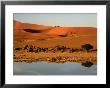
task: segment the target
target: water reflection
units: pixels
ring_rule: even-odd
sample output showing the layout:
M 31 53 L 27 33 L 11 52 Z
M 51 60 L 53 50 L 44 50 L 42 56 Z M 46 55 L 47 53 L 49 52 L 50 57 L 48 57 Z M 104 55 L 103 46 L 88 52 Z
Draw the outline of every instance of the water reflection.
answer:
M 84 62 L 83 61 L 82 66 L 89 67 L 90 67 L 94 64 L 92 62 L 88 61 Z
M 39 62 L 28 63 L 22 62 L 14 62 L 14 68 L 13 72 L 14 70 L 14 75 L 96 75 L 97 73 L 97 65 L 91 65 L 91 67 L 87 68 L 81 65 L 80 63 L 74 62 L 58 63 L 52 62 L 50 63 L 43 61 Z

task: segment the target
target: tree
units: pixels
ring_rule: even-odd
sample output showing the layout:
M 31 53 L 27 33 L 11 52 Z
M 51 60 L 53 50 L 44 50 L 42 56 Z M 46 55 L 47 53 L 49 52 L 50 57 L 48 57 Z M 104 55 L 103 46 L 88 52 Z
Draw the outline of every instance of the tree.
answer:
M 93 49 L 93 46 L 89 44 L 85 44 L 81 46 L 82 49 L 88 51 L 91 49 Z

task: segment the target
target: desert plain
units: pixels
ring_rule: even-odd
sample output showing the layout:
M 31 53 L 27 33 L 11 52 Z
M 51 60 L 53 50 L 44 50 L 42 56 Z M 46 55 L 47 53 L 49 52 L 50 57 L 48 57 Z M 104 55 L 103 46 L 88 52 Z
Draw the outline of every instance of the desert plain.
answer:
M 65 27 L 57 25 L 55 26 L 50 26 L 35 24 L 29 23 L 25 23 L 15 20 L 14 21 L 13 29 L 14 31 L 14 45 L 13 49 L 14 49 L 13 55 L 14 59 L 14 62 L 25 62 L 30 63 L 40 61 L 46 61 L 50 63 L 53 62 L 58 63 L 73 62 L 77 62 L 83 64 L 87 62 L 88 62 L 91 64 L 97 64 L 97 28 L 93 27 L 73 27 L 75 26 L 69 27 Z M 88 45 L 86 46 L 84 48 L 84 45 Z

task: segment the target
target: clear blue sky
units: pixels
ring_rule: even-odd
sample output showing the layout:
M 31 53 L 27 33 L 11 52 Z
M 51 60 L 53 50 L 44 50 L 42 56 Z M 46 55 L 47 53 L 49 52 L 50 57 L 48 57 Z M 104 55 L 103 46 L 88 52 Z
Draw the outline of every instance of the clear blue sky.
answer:
M 57 25 L 56 26 L 60 25 L 58 26 L 74 26 L 72 27 L 76 26 L 80 26 L 84 27 L 82 26 L 91 27 L 96 27 L 97 25 L 97 14 L 95 13 L 14 13 L 14 20 L 16 20 L 26 23 L 40 24 L 41 25 L 53 26 Z

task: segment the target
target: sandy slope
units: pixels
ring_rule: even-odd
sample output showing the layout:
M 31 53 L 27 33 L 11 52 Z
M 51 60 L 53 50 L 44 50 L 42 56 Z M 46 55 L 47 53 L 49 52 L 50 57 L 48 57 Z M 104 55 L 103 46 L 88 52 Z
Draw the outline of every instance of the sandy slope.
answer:
M 97 35 L 97 31 L 96 28 L 92 27 L 62 27 L 58 26 L 57 28 L 57 26 L 53 27 L 51 26 L 47 26 L 35 24 L 26 23 L 22 23 L 18 21 L 14 21 L 14 38 L 33 38 L 31 39 L 36 38 L 40 38 L 44 37 L 45 38 L 50 37 L 54 37 L 69 36 L 76 36 L 87 35 L 94 36 L 92 35 Z M 28 31 L 37 31 L 34 33 L 32 33 Z

